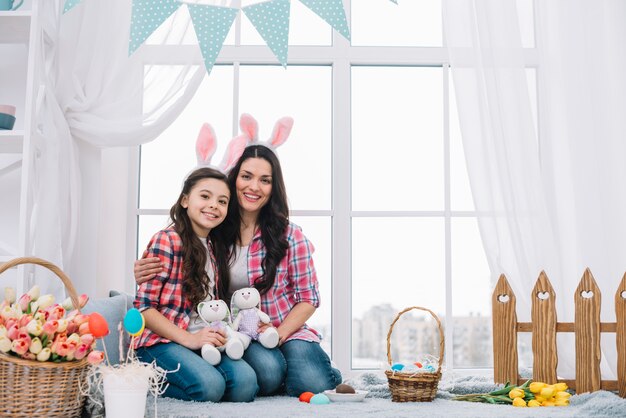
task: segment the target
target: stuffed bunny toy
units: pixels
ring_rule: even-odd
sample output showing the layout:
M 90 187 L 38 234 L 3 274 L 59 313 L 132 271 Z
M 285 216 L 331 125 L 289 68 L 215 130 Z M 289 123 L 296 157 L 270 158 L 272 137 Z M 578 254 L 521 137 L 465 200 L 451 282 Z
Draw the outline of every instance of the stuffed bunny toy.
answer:
M 258 334 L 259 322 L 267 324 L 271 322 L 268 315 L 260 310 L 260 295 L 257 289 L 248 287 L 240 289 L 235 292 L 231 299 L 231 306 L 233 313 L 237 312 L 231 328 L 247 338 L 248 345 L 244 340 L 244 346 L 248 346 L 250 340 L 258 341 L 265 347 L 270 349 L 276 347 L 279 341 L 279 336 L 277 330 L 272 327 L 266 329 L 262 334 Z
M 227 341 L 225 345 L 218 347 L 208 344 L 203 345 L 201 352 L 203 359 L 212 365 L 216 365 L 220 363 L 221 359 L 221 352 L 225 351 L 228 357 L 234 360 L 238 360 L 243 356 L 244 350 L 244 344 L 239 335 L 235 333 L 227 321 L 230 319 L 230 315 L 227 304 L 222 300 L 212 300 L 199 303 L 197 309 L 199 316 L 206 324 L 206 326 L 214 330 L 222 330 L 226 331 Z

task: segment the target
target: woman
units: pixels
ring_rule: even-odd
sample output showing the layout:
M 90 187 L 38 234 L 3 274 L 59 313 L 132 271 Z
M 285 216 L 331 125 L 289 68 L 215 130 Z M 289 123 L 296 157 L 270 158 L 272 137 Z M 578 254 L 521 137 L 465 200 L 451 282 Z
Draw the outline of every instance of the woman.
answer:
M 224 354 L 218 365 L 212 366 L 200 356 L 200 350 L 205 343 L 220 347 L 225 343 L 225 331 L 215 331 L 200 325 L 194 326 L 192 318 L 198 303 L 214 297 L 215 281 L 221 278 L 228 281 L 229 273 L 227 262 L 228 244 L 218 239 L 214 229 L 226 218 L 230 199 L 230 193 L 226 176 L 217 170 L 205 167 L 193 171 L 185 181 L 178 199 L 169 212 L 173 225 L 154 234 L 143 257 L 153 257 L 163 265 L 162 270 L 139 286 L 134 305 L 143 312 L 146 323 L 146 329 L 135 345 L 137 355 L 142 361 L 149 362 L 156 361 L 157 365 L 171 372 L 167 374 L 168 387 L 163 395 L 183 400 L 204 401 L 231 401 L 248 402 L 253 400 L 258 390 L 255 371 L 245 362 L 232 360 Z
M 254 341 L 244 354 L 244 359 L 255 370 L 260 389 L 258 394 L 267 395 L 277 392 L 283 383 L 288 396 L 297 396 L 306 391 L 316 393 L 335 388 L 341 381 L 341 372 L 331 366 L 330 359 L 320 346 L 320 335 L 305 324 L 319 305 L 318 283 L 312 257 L 313 247 L 299 227 L 288 220 L 288 206 L 281 166 L 275 152 L 263 145 L 252 145 L 247 147 L 228 176 L 230 189 L 237 199 L 231 199 L 231 205 L 239 205 L 238 210 L 231 211 L 220 231 L 231 249 L 229 262 L 230 276 L 222 276 L 217 282 L 218 297 L 228 300 L 234 291 L 242 287 L 253 286 L 261 292 L 261 309 L 271 317 L 271 324 L 260 326 L 259 333 L 267 326 L 276 326 L 280 339 L 279 349 L 268 350 Z M 161 267 L 152 260 L 145 259 L 135 262 L 135 277 L 139 283 L 159 271 Z

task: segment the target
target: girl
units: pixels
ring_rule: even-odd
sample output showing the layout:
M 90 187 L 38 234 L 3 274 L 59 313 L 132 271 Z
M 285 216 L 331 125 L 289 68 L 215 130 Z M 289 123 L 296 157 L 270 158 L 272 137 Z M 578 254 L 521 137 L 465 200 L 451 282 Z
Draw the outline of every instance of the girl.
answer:
M 164 268 L 150 280 L 140 285 L 135 300 L 135 307 L 143 311 L 147 328 L 136 343 L 137 355 L 142 361 L 149 362 L 156 361 L 157 365 L 171 372 L 167 376 L 169 385 L 163 395 L 183 400 L 248 402 L 253 400 L 258 390 L 256 375 L 253 369 L 245 361 L 233 361 L 224 354 L 218 366 L 209 365 L 198 353 L 206 342 L 219 347 L 225 343 L 225 333 L 200 326 L 190 330 L 190 318 L 198 303 L 215 296 L 215 284 L 218 279 L 229 281 L 229 272 L 227 262 L 229 248 L 225 242 L 218 239 L 214 229 L 225 220 L 229 206 L 230 196 L 226 175 L 214 169 L 206 167 L 193 171 L 185 181 L 178 199 L 170 210 L 171 226 L 154 234 L 143 256 L 156 258 Z

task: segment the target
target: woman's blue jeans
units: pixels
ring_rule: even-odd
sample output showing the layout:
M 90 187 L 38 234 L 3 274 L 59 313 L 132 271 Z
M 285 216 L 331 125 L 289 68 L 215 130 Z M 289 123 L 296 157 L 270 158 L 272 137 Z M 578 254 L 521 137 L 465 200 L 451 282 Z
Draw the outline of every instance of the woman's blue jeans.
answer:
M 242 360 L 234 361 L 223 354 L 221 361 L 217 366 L 213 366 L 208 363 L 197 353 L 174 342 L 170 342 L 137 349 L 137 355 L 140 360 L 150 363 L 155 360 L 158 366 L 168 371 L 179 370 L 167 374 L 166 378 L 169 384 L 163 396 L 184 400 L 201 401 L 212 401 L 249 402 L 253 401 L 259 389 L 255 372 L 249 364 Z
M 320 393 L 325 390 L 334 389 L 338 384 L 342 383 L 342 377 L 340 371 L 332 367 L 329 357 L 321 347 L 319 343 L 300 340 L 291 340 L 281 345 L 280 349 L 287 363 L 287 374 L 285 382 L 285 390 L 289 396 L 298 396 L 304 392 Z

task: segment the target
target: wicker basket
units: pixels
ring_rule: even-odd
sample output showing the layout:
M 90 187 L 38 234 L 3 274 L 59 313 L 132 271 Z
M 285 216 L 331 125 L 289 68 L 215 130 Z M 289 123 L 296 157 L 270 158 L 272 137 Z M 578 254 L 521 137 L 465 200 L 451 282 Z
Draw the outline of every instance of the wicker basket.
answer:
M 59 362 L 42 362 L 27 360 L 5 354 L 0 353 L 0 417 L 77 417 L 81 415 L 84 399 L 80 392 L 80 385 L 84 384 L 89 365 L 85 358 L 79 361 Z M 53 264 L 42 259 L 31 257 L 15 258 L 6 263 L 0 265 L 0 274 L 12 267 L 23 264 L 36 264 L 47 268 L 57 275 L 64 284 L 75 306 L 79 306 L 77 294 L 75 289 L 68 276 Z
M 444 336 L 440 320 L 435 313 L 428 309 L 420 307 L 409 307 L 398 313 L 391 325 L 387 337 L 387 354 L 389 365 L 393 364 L 391 353 L 391 344 L 390 342 L 393 328 L 396 323 L 403 314 L 414 309 L 424 311 L 430 313 L 437 322 L 440 337 L 439 354 L 439 361 L 437 369 L 435 372 L 404 373 L 400 371 L 384 371 L 387 376 L 393 402 L 431 402 L 436 395 L 439 382 L 441 378 L 441 369 L 443 361 L 445 345 Z

